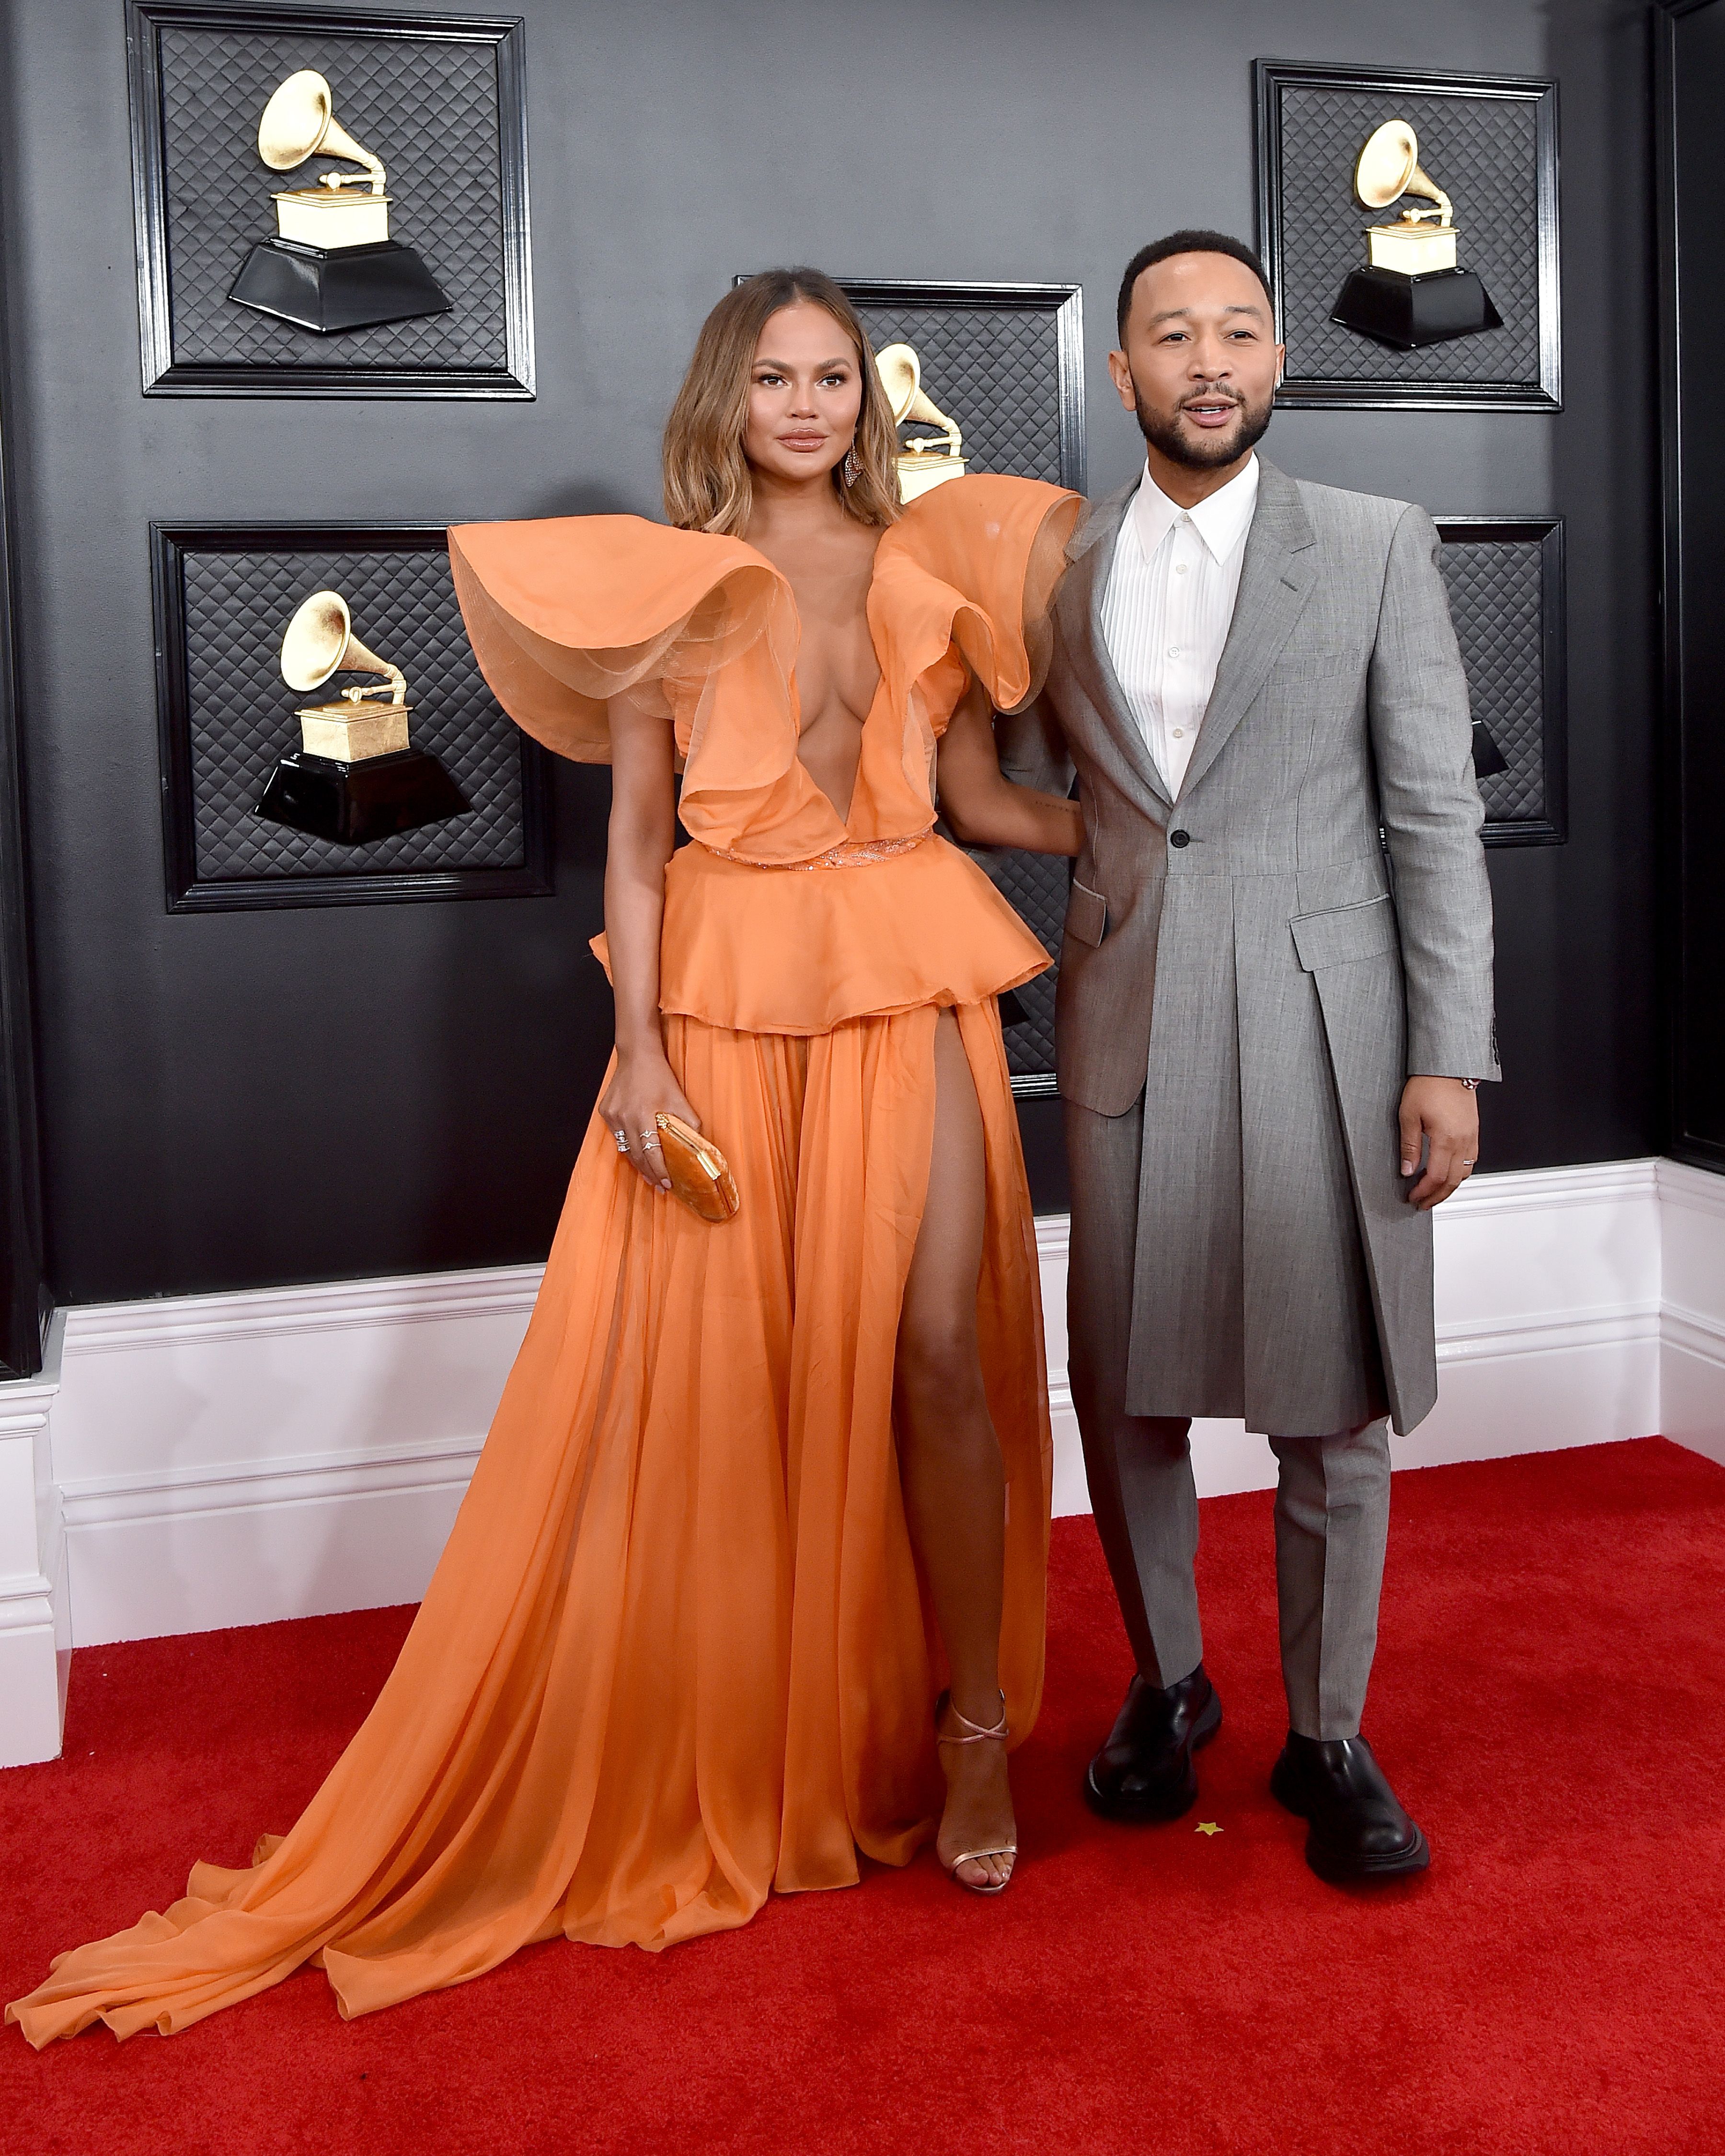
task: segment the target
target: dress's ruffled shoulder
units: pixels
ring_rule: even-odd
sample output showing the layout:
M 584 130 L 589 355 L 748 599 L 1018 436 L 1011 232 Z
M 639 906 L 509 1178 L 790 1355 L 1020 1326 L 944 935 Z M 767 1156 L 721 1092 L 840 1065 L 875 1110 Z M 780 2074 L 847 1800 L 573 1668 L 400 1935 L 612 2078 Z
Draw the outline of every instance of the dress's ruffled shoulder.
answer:
M 999 709 L 1010 711 L 1037 691 L 1048 660 L 1051 600 L 1065 565 L 1065 549 L 1084 503 L 1078 495 L 1040 481 L 980 474 L 946 482 L 916 499 L 880 542 L 871 603 L 879 644 L 886 644 L 911 682 L 929 675 L 923 685 L 936 732 L 941 729 L 963 685 L 961 672 L 940 665 L 955 647 Z
M 739 539 L 665 527 L 633 516 L 607 516 L 455 526 L 449 533 L 452 572 L 469 634 L 485 679 L 510 716 L 546 746 L 578 762 L 609 760 L 607 701 L 629 692 L 670 718 L 685 773 L 679 811 L 686 829 L 706 844 L 770 862 L 809 857 L 845 839 L 845 826 L 798 762 L 798 716 L 793 677 L 799 634 L 796 604 L 786 579 L 762 555 Z
M 752 657 L 784 707 L 798 636 L 794 603 L 783 578 L 755 550 L 737 538 L 670 528 L 634 516 L 614 515 L 466 525 L 449 531 L 451 570 L 469 635 L 485 679 L 511 718 L 552 749 L 580 762 L 608 758 L 606 701 L 625 692 L 660 690 L 686 755 L 703 687 L 718 670 Z

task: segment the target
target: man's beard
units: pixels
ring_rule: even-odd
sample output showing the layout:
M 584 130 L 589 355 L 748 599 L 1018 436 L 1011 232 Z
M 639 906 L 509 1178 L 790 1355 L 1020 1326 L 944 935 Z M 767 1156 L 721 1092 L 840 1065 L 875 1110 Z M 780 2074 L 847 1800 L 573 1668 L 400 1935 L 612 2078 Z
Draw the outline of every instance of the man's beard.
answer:
M 1242 416 L 1238 429 L 1219 435 L 1202 435 L 1195 440 L 1183 434 L 1178 412 L 1171 418 L 1147 409 L 1135 379 L 1133 382 L 1135 413 L 1146 441 L 1173 463 L 1194 470 L 1209 470 L 1241 459 L 1266 433 L 1272 416 L 1273 397 L 1255 409 L 1229 393 L 1214 393 L 1215 399 L 1224 398 L 1238 404 Z

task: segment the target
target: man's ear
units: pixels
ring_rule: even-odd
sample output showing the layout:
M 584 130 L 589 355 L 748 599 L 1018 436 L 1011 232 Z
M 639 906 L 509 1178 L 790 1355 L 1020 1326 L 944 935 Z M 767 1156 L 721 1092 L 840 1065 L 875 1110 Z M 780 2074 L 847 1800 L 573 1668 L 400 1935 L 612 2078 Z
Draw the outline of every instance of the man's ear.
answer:
M 1108 354 L 1107 362 L 1111 377 L 1124 408 L 1129 412 L 1136 411 L 1136 394 L 1127 357 L 1122 350 L 1116 349 Z

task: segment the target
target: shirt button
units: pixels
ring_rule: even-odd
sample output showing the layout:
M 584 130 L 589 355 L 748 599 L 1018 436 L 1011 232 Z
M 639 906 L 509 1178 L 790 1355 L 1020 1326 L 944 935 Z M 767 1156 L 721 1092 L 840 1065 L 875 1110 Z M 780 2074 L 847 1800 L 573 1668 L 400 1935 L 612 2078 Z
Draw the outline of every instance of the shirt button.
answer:
M 1183 829 L 1178 829 L 1169 834 L 1169 844 L 1176 849 L 1183 849 L 1190 844 L 1190 834 Z
M 1172 729 L 1172 739 L 1179 740 L 1183 738 L 1183 729 L 1178 727 Z
M 1178 645 L 1168 647 L 1167 655 L 1171 658 L 1177 658 L 1182 655 L 1183 648 Z
M 1188 564 L 1182 562 L 1175 564 L 1175 574 L 1179 575 L 1185 575 L 1188 572 Z

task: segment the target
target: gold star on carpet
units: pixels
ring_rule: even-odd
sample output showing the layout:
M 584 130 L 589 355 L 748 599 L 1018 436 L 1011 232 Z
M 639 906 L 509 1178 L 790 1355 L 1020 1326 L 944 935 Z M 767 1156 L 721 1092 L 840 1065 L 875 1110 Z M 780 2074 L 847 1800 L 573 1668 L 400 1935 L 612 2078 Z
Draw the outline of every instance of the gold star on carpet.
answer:
M 1224 1830 L 1219 1824 L 1214 1822 L 1205 1822 L 1199 1824 L 1194 1831 L 1207 1836 L 1212 1836 Z

